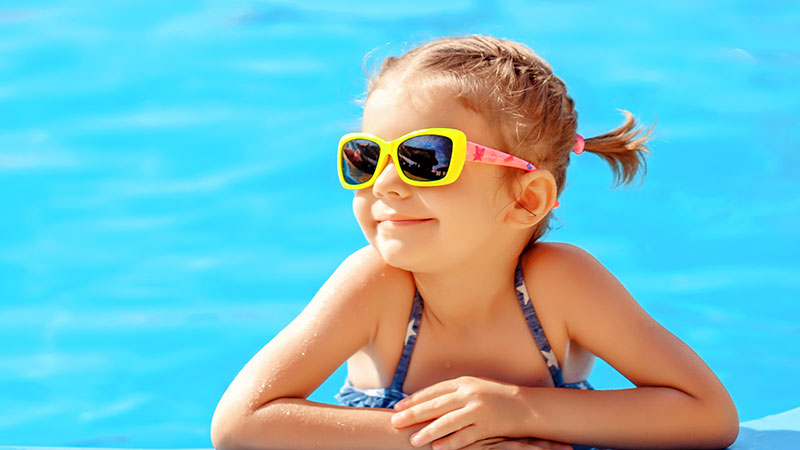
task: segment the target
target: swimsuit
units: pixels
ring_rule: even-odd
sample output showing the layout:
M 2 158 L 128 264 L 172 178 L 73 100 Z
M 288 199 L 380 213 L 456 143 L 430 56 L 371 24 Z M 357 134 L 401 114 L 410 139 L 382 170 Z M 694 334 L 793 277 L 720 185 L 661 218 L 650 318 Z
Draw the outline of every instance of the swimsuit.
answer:
M 414 301 L 408 324 L 403 351 L 391 384 L 388 388 L 358 388 L 352 385 L 348 379 L 335 397 L 341 406 L 382 408 L 391 408 L 399 401 L 409 395 L 401 391 L 405 380 L 411 357 L 415 344 L 423 308 L 423 302 L 419 292 L 415 291 Z M 554 383 L 555 387 L 588 390 L 594 389 L 586 380 L 573 383 L 564 383 L 563 375 L 557 359 L 541 326 L 530 299 L 524 280 L 520 259 L 517 265 L 515 273 L 515 286 L 517 297 L 524 313 L 525 319 L 539 349 L 547 365 Z M 589 449 L 586 447 L 574 446 L 574 450 Z

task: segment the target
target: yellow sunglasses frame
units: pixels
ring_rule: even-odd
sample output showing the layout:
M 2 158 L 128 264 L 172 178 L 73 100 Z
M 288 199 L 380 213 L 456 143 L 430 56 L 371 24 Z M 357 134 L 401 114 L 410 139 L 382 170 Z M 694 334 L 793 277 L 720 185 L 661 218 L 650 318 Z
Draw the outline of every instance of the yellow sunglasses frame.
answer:
M 387 141 L 368 133 L 347 133 L 339 141 L 337 156 L 337 169 L 341 183 L 345 188 L 354 190 L 367 188 L 372 186 L 379 175 L 387 165 L 390 156 L 396 167 L 399 176 L 406 183 L 413 186 L 435 187 L 449 184 L 455 181 L 462 171 L 466 158 L 467 139 L 465 134 L 461 130 L 448 128 L 428 128 L 414 131 L 391 141 Z M 445 177 L 440 180 L 426 181 L 414 180 L 405 175 L 397 162 L 399 145 L 409 139 L 424 135 L 435 135 L 449 138 L 453 143 L 449 169 Z M 377 143 L 381 149 L 373 176 L 365 182 L 357 185 L 349 184 L 344 178 L 342 161 L 344 145 L 353 139 L 365 139 Z

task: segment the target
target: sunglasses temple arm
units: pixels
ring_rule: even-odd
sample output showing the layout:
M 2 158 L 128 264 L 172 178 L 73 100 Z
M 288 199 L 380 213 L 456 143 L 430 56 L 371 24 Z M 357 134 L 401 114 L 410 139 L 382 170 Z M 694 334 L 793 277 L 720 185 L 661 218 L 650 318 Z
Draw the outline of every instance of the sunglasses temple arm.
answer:
M 467 142 L 466 149 L 466 161 L 486 163 L 490 164 L 522 169 L 528 171 L 536 170 L 536 166 L 522 159 L 498 150 L 476 144 L 472 142 Z

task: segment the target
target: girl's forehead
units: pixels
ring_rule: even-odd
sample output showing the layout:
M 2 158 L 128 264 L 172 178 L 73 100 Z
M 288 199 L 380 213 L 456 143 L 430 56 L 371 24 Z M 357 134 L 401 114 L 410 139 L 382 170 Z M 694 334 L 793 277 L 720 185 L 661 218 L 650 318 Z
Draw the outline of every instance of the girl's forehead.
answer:
M 387 86 L 374 90 L 367 99 L 364 108 L 364 125 L 382 125 L 386 123 L 409 123 L 431 121 L 453 120 L 452 102 L 447 97 L 436 92 L 415 92 L 404 89 Z
M 391 85 L 387 85 L 376 89 L 371 92 L 364 106 L 362 131 L 373 134 L 387 140 L 393 140 L 409 132 L 425 128 L 453 128 L 463 130 L 468 138 L 484 145 L 491 145 L 487 136 L 490 132 L 489 127 L 484 118 L 476 112 L 466 108 L 452 95 L 439 90 L 414 91 Z

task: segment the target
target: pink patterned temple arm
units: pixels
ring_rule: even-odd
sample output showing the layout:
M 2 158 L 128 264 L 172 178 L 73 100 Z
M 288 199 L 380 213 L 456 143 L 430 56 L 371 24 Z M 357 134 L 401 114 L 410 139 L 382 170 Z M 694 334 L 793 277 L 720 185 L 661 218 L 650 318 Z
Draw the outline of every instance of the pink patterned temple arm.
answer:
M 536 170 L 536 167 L 530 163 L 522 159 L 498 150 L 487 147 L 468 141 L 466 148 L 466 161 L 486 163 L 522 169 L 528 171 Z

